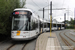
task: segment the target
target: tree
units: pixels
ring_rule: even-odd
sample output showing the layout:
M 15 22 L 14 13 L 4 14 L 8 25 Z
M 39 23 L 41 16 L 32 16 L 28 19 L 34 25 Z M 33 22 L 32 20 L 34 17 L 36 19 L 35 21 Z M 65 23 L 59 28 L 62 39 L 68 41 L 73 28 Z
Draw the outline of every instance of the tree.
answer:
M 65 22 L 66 22 L 66 28 L 70 29 L 74 29 L 74 21 L 71 17 L 71 21 L 65 20 L 67 21 L 62 21 Z M 68 26 L 69 23 L 70 26 Z
M 9 16 L 11 16 L 11 14 L 15 8 L 20 8 L 24 6 L 25 5 L 25 1 L 27 0 L 22 0 L 22 2 L 19 0 L 0 0 L 0 34 L 9 34 L 11 29 L 11 23 L 9 21 Z

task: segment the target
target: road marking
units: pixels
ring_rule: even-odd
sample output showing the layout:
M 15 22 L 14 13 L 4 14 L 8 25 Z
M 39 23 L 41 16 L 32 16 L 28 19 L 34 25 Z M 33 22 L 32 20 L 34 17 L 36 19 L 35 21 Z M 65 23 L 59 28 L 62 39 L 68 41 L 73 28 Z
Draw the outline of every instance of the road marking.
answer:
M 48 38 L 46 49 L 47 50 L 55 50 L 54 39 L 55 38 Z

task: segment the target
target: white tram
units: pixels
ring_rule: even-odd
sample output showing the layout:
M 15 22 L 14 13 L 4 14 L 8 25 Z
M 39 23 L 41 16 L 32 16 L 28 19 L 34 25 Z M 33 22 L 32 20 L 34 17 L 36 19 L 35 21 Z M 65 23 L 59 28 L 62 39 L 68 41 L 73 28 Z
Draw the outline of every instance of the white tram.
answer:
M 41 33 L 39 32 L 44 32 L 49 31 L 50 26 L 50 22 L 49 22 L 45 20 L 39 19 L 39 17 L 33 13 L 30 9 L 20 8 L 16 8 L 18 9 L 14 9 L 14 10 L 11 17 L 12 17 L 12 24 L 11 37 L 13 40 L 28 40 L 32 39 L 36 37 Z M 56 30 L 60 28 L 60 29 L 64 29 L 64 24 L 60 23 L 52 23 L 52 30 Z
M 29 9 L 22 8 L 18 8 L 13 10 L 15 11 L 12 13 L 12 25 L 11 38 L 15 40 L 28 40 L 32 39 L 38 35 L 39 33 L 40 35 L 39 25 L 39 21 L 38 16 L 37 16 Z

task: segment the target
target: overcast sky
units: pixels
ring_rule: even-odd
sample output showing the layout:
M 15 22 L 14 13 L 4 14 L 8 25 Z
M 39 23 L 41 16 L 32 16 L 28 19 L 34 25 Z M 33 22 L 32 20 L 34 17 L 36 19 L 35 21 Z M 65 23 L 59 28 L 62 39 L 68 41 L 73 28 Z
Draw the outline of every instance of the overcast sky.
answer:
M 67 8 L 63 10 L 54 10 L 52 12 L 53 15 L 52 15 L 53 19 L 57 19 L 58 21 L 60 21 L 60 22 L 64 20 L 64 13 L 66 13 L 66 18 L 67 20 L 70 20 L 70 18 L 74 18 L 74 8 L 75 8 L 75 0 L 52 0 L 52 8 L 55 9 L 55 8 Z M 45 7 L 45 9 L 48 9 L 48 6 L 47 5 L 49 5 L 51 0 L 26 0 L 26 5 L 25 6 L 26 8 L 32 9 L 35 13 L 40 16 L 41 19 L 43 17 L 42 11 L 39 11 L 39 9 L 43 9 L 43 7 Z M 45 10 L 45 17 L 44 17 L 46 19 L 48 20 L 49 19 L 48 10 Z M 46 5 L 47 7 L 45 7 Z M 48 3 L 49 3 L 49 4 Z

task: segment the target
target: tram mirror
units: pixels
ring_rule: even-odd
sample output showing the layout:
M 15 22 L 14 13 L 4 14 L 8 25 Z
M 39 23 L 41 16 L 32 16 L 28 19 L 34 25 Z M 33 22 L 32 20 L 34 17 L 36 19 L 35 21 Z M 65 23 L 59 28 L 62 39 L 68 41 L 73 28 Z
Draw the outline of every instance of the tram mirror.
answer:
M 32 13 L 29 14 L 32 15 Z

